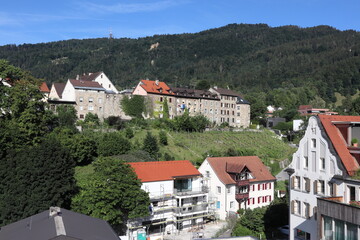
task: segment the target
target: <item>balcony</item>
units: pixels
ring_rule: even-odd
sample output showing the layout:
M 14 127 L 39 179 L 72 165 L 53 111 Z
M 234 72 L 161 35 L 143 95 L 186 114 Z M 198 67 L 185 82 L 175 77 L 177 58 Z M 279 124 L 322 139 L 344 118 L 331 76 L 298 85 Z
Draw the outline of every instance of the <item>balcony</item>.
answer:
M 208 193 L 209 190 L 207 186 L 204 186 L 200 188 L 186 189 L 174 189 L 174 195 L 177 196 L 186 196 L 199 195 Z
M 190 213 L 192 214 L 198 212 L 207 211 L 207 209 L 208 203 L 202 203 L 204 204 L 194 205 L 178 207 L 175 209 L 174 210 L 175 214 L 178 215 L 188 214 Z
M 317 202 L 319 216 L 323 215 L 351 223 L 355 224 L 359 224 L 360 220 L 360 203 L 357 201 L 353 201 L 349 202 L 352 204 L 344 203 L 343 197 L 329 197 L 327 198 L 318 198 L 318 204 Z
M 236 193 L 235 195 L 235 199 L 238 201 L 240 201 L 245 200 L 249 198 L 249 193 Z
M 239 187 L 244 186 L 248 186 L 249 184 L 249 179 L 244 179 L 246 180 L 236 180 L 236 186 Z

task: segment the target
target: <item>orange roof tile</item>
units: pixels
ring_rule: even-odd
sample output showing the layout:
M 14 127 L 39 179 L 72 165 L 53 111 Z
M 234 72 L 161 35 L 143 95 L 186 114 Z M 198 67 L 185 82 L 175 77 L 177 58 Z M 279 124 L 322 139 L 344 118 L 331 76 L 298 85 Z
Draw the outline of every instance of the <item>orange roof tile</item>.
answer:
M 148 93 L 152 93 L 166 95 L 174 95 L 174 94 L 171 90 L 171 89 L 165 82 L 157 81 L 145 80 L 141 80 L 140 86 Z
M 359 165 L 356 160 L 351 154 L 348 149 L 346 141 L 343 137 L 339 130 L 336 126 L 336 123 L 348 123 L 355 122 L 360 123 L 360 116 L 353 116 L 331 115 L 318 115 L 319 118 L 325 130 L 342 162 L 349 175 L 351 175 L 359 169 Z
M 41 92 L 50 93 L 50 91 L 46 83 L 47 82 L 42 82 L 42 83 L 39 88 Z
M 225 184 L 235 184 L 235 182 L 230 176 L 226 170 L 228 164 L 233 169 L 235 169 L 234 165 L 238 165 L 238 169 L 242 169 L 246 166 L 249 170 L 254 178 L 250 180 L 250 182 L 269 181 L 275 181 L 276 179 L 269 171 L 267 168 L 257 156 L 238 156 L 234 157 L 208 157 L 207 160 L 213 169 L 220 180 L 222 182 Z
M 133 162 L 129 163 L 134 170 L 138 177 L 142 182 L 147 182 L 162 181 L 171 180 L 178 177 L 193 176 L 201 176 L 200 172 L 192 165 L 190 161 L 186 160 L 179 161 L 167 161 L 145 162 Z

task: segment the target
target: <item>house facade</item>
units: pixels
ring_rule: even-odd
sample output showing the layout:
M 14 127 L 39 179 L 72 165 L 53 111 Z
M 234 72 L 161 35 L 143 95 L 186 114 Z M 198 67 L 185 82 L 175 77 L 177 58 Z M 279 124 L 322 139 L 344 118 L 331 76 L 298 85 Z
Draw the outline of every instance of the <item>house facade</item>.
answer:
M 274 198 L 274 188 L 275 178 L 257 156 L 241 156 L 237 157 L 207 157 L 198 170 L 204 175 L 204 183 L 209 189 L 210 197 L 213 199 L 217 199 L 215 204 L 217 216 L 224 221 L 229 216 L 236 213 L 237 209 L 252 209 L 269 205 Z
M 321 115 L 310 117 L 306 131 L 304 136 L 301 140 L 297 151 L 293 156 L 292 162 L 287 170 L 290 177 L 290 239 L 359 239 L 360 235 L 359 227 L 360 223 L 359 209 L 350 205 L 352 202 L 357 203 L 360 199 L 359 191 L 360 187 L 360 182 L 353 177 L 359 168 L 359 164 L 360 148 L 351 145 L 351 138 L 360 138 L 360 117 L 350 116 L 342 116 Z
M 172 234 L 187 228 L 203 224 L 206 218 L 210 218 L 214 215 L 211 211 L 211 202 L 209 198 L 207 189 L 203 185 L 202 176 L 198 170 L 192 165 L 190 161 L 185 160 L 183 161 L 173 161 L 139 162 L 129 163 L 142 183 L 142 189 L 149 193 L 151 204 L 149 208 L 150 216 L 145 218 L 133 219 L 128 222 L 129 235 L 129 239 L 136 239 L 138 233 L 142 232 L 145 226 L 147 234 Z
M 250 126 L 250 103 L 244 99 L 237 93 L 231 90 L 214 87 L 208 90 L 200 90 L 184 88 L 171 88 L 166 83 L 159 81 L 141 80 L 134 90 L 132 95 L 139 95 L 146 96 L 150 104 L 149 108 L 153 109 L 153 116 L 161 118 L 163 117 L 164 109 L 164 102 L 166 98 L 169 109 L 169 116 L 171 119 L 182 114 L 186 111 L 188 111 L 191 117 L 199 114 L 203 115 L 208 118 L 210 122 L 220 125 L 223 123 L 227 123 L 233 127 L 241 127 L 246 128 Z
M 99 72 L 97 73 L 91 73 L 76 77 L 76 79 L 69 79 L 65 85 L 54 83 L 52 86 L 49 97 L 50 108 L 55 109 L 57 104 L 74 104 L 77 114 L 79 120 L 84 120 L 87 113 L 97 114 L 101 121 L 110 116 L 118 116 L 126 119 L 126 117 L 121 108 L 120 102 L 122 98 L 115 87 L 103 72 Z

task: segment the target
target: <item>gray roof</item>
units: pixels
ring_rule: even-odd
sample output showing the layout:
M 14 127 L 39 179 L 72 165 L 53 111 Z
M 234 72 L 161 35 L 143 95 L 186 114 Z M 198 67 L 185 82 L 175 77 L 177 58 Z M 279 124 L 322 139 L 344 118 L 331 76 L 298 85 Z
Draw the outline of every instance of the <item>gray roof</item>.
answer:
M 0 240 L 48 240 L 52 239 L 61 240 L 103 240 L 120 240 L 117 235 L 106 221 L 60 208 L 61 213 L 56 216 L 61 216 L 66 234 L 59 235 L 56 233 L 56 229 L 54 217 L 49 216 L 49 210 L 40 213 L 0 228 Z

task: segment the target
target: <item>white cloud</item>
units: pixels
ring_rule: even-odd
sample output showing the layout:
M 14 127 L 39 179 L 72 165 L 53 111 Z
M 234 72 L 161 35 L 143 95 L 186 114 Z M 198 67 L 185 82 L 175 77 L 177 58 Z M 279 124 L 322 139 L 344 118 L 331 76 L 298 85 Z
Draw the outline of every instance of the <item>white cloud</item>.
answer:
M 120 3 L 112 5 L 105 5 L 88 2 L 82 3 L 82 7 L 83 7 L 91 11 L 97 12 L 118 13 L 129 13 L 146 12 L 150 12 L 163 10 L 168 8 L 182 4 L 182 2 L 180 1 L 168 0 L 165 0 L 156 2 L 148 3 Z

